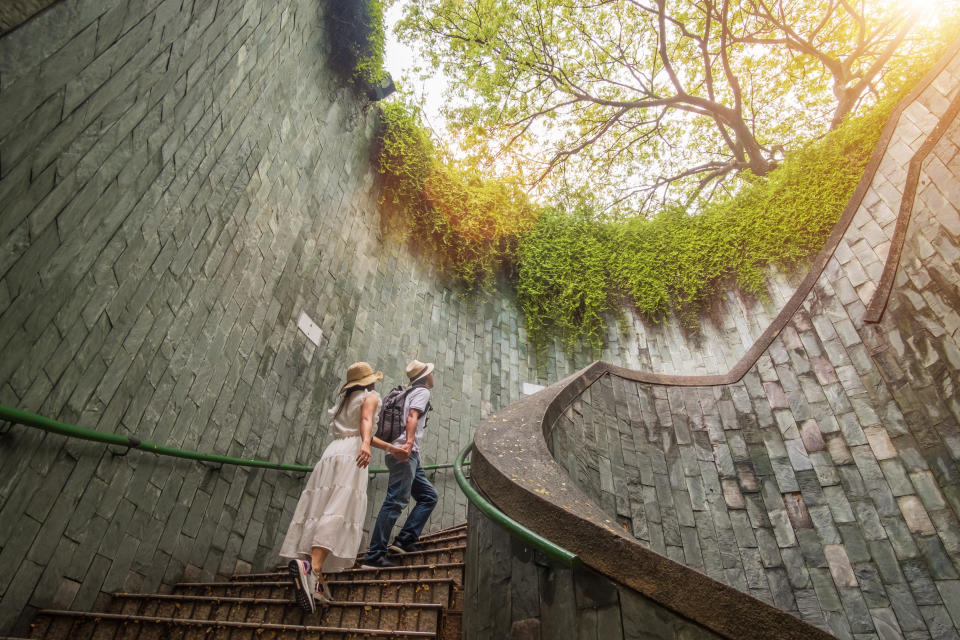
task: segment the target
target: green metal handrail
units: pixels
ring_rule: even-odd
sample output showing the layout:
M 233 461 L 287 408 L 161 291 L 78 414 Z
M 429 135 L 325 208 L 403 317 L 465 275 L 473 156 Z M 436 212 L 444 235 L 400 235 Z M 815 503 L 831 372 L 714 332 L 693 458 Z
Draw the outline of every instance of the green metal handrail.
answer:
M 31 427 L 64 436 L 144 451 L 156 455 L 175 457 L 197 461 L 304 473 L 312 471 L 313 467 L 305 465 L 288 464 L 218 455 L 178 449 L 141 440 L 134 436 L 106 433 L 58 421 L 15 408 L 0 404 L 0 420 Z M 540 536 L 509 517 L 488 501 L 472 486 L 463 473 L 463 467 L 471 463 L 464 460 L 473 447 L 472 441 L 459 455 L 454 463 L 423 465 L 425 471 L 453 468 L 457 483 L 468 499 L 490 519 L 506 528 L 509 532 L 535 547 L 565 566 L 573 568 L 581 564 L 578 556 Z M 389 469 L 381 468 L 368 469 L 370 474 L 386 473 Z
M 491 520 L 507 529 L 508 532 L 541 551 L 559 563 L 573 570 L 581 564 L 579 556 L 565 549 L 542 537 L 509 517 L 481 495 L 464 475 L 462 467 L 470 462 L 463 462 L 475 444 L 471 442 L 459 454 L 453 466 L 456 481 L 469 501 L 473 504 Z
M 61 422 L 15 408 L 0 404 L 0 420 L 36 428 L 59 435 L 140 450 L 157 455 L 175 457 L 205 462 L 306 473 L 313 470 L 313 466 L 279 463 L 259 460 L 245 459 L 178 449 L 141 440 L 133 436 L 106 433 Z M 423 469 L 427 471 L 454 467 L 450 462 L 443 464 L 424 465 Z M 372 468 L 367 471 L 372 475 L 389 472 L 387 468 Z

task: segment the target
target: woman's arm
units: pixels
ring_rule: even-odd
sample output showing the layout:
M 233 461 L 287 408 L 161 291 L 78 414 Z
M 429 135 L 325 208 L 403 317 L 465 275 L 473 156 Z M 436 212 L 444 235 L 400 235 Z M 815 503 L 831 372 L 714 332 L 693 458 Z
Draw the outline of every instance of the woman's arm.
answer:
M 360 431 L 362 440 L 361 449 L 356 459 L 359 468 L 364 468 L 368 466 L 371 458 L 371 454 L 370 450 L 372 435 L 373 415 L 380 398 L 375 394 L 370 394 L 364 400 L 361 409 Z
M 402 461 L 407 459 L 410 455 L 402 448 L 396 446 L 373 435 L 372 434 L 373 430 L 374 414 L 379 399 L 375 396 L 371 395 L 366 398 L 361 408 L 361 434 L 364 443 L 361 448 L 361 452 L 357 459 L 358 465 L 362 468 L 369 465 L 369 450 L 371 445 L 376 448 L 384 450 L 384 451 Z M 365 464 L 361 464 L 361 457 L 365 450 L 367 453 L 367 458 Z
M 382 449 L 388 454 L 393 456 L 403 462 L 409 458 L 409 454 L 401 447 L 396 446 L 377 437 L 373 436 L 371 443 L 374 448 Z

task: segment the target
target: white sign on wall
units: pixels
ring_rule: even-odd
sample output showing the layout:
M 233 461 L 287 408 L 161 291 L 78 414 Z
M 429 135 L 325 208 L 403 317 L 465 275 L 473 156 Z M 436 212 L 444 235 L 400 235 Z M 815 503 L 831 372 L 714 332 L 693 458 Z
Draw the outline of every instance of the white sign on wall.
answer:
M 545 388 L 544 386 L 536 384 L 524 382 L 522 386 L 522 391 L 524 395 L 531 395 Z
M 305 311 L 301 310 L 297 324 L 298 327 L 314 345 L 319 346 L 323 334 L 321 328 L 309 317 Z

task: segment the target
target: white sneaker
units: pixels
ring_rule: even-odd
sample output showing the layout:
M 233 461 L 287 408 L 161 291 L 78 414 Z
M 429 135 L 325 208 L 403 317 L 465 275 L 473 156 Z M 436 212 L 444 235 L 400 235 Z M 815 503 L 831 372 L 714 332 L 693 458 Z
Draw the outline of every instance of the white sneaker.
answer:
M 293 581 L 295 588 L 296 601 L 306 613 L 316 613 L 316 604 L 313 596 L 316 580 L 311 569 L 311 564 L 309 560 L 291 560 L 288 564 L 288 570 Z
M 312 595 L 315 605 L 328 605 L 332 603 L 332 594 L 326 582 L 321 575 L 311 571 L 311 577 L 313 584 L 313 588 Z

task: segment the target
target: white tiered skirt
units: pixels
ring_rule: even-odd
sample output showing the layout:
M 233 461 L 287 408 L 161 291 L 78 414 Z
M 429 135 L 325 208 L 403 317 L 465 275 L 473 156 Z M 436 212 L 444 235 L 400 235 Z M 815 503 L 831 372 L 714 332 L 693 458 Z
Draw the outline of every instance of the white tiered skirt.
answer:
M 330 550 L 322 568 L 323 573 L 333 573 L 345 570 L 354 566 L 361 542 L 367 502 L 368 471 L 357 467 L 356 461 L 362 442 L 359 436 L 335 439 L 325 450 L 313 470 L 301 495 L 279 554 L 287 558 L 309 558 L 313 547 L 321 547 Z

